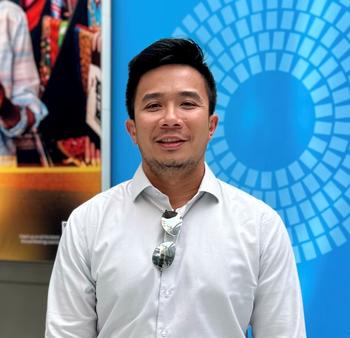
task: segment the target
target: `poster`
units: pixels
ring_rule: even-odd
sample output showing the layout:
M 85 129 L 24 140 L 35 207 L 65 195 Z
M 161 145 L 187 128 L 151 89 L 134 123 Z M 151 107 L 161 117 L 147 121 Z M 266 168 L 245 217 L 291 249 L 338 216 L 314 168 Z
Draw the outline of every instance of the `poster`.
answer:
M 37 97 L 47 108 L 47 115 L 33 131 L 25 132 L 10 140 L 16 150 L 11 154 L 0 155 L 0 223 L 0 260 L 25 261 L 54 260 L 63 225 L 74 208 L 94 195 L 101 191 L 101 91 L 102 86 L 100 73 L 101 63 L 101 2 L 88 0 L 70 1 L 35 1 L 18 1 L 25 12 L 30 31 L 35 63 L 40 79 L 40 90 Z
M 295 254 L 303 295 L 307 333 L 308 338 L 350 337 L 349 311 L 350 291 L 350 156 L 350 2 L 346 0 L 234 0 L 191 0 L 184 2 L 167 2 L 157 0 L 141 4 L 137 1 L 117 2 L 113 11 L 114 26 L 113 37 L 115 60 L 113 79 L 119 89 L 114 98 L 115 124 L 113 142 L 113 183 L 130 179 L 140 160 L 137 149 L 124 131 L 124 122 L 127 116 L 123 102 L 127 77 L 127 63 L 135 55 L 155 40 L 171 36 L 192 38 L 202 46 L 216 81 L 218 90 L 217 112 L 220 122 L 206 154 L 206 161 L 218 177 L 263 200 L 277 210 L 285 222 Z

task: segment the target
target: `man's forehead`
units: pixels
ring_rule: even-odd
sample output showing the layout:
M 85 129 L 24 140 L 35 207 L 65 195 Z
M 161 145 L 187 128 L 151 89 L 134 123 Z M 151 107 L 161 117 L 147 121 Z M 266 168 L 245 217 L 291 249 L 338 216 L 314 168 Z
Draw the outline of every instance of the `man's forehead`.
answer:
M 201 73 L 192 66 L 179 64 L 171 64 L 169 65 L 163 65 L 148 71 L 141 76 L 136 88 L 136 96 L 142 98 L 146 95 L 153 98 L 167 92 L 177 93 L 177 95 L 188 96 L 203 95 L 207 88 L 206 80 Z
M 197 78 L 197 80 L 201 79 L 205 83 L 205 79 L 201 73 L 197 69 L 190 65 L 184 64 L 165 64 L 167 65 L 162 65 L 151 69 L 143 73 L 140 77 L 138 82 L 138 86 L 143 82 L 147 81 L 147 79 L 156 77 L 160 81 L 162 80 L 167 81 L 170 76 L 175 77 L 180 77 L 181 75 L 190 76 L 190 78 Z

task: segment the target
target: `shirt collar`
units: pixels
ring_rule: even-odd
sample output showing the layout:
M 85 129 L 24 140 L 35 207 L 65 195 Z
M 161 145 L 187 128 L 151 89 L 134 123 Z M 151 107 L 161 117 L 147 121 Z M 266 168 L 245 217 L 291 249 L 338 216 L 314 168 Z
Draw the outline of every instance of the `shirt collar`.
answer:
M 205 162 L 205 173 L 198 191 L 200 192 L 204 192 L 208 193 L 212 196 L 218 201 L 220 200 L 221 195 L 221 191 L 219 183 L 213 172 L 211 170 L 209 166 Z
M 138 196 L 148 187 L 153 187 L 151 183 L 145 174 L 142 167 L 142 164 L 140 164 L 134 175 L 132 182 L 131 191 L 131 195 L 134 202 Z
M 205 162 L 205 173 L 199 188 L 197 192 L 204 192 L 209 194 L 215 198 L 218 202 L 220 200 L 221 192 L 220 188 L 219 183 L 217 179 L 207 164 Z M 132 182 L 131 193 L 133 201 L 137 200 L 136 199 L 146 188 L 151 187 L 155 189 L 143 171 L 142 164 L 140 164 L 134 175 Z

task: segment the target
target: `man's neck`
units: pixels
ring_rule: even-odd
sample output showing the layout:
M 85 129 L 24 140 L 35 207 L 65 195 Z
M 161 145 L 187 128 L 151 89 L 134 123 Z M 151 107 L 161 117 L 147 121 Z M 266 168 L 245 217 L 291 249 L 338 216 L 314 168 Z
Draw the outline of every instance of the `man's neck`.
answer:
M 186 170 L 181 170 L 165 171 L 161 173 L 154 173 L 147 165 L 143 164 L 143 168 L 146 175 L 152 184 L 154 186 L 163 193 L 168 196 L 171 205 L 174 210 L 186 204 L 197 193 L 205 172 L 205 168 L 204 163 L 199 163 L 196 167 L 191 169 L 190 171 Z

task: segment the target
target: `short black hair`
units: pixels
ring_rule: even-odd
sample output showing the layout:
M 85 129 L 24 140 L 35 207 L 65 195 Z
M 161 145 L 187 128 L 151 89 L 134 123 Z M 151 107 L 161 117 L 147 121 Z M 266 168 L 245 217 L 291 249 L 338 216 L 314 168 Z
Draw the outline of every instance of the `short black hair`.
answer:
M 175 64 L 187 65 L 192 67 L 198 71 L 203 77 L 205 81 L 209 100 L 209 115 L 213 115 L 216 104 L 216 87 L 214 78 L 209 68 L 204 59 L 204 55 L 202 50 L 197 43 L 190 39 L 170 38 L 160 39 L 144 49 L 129 62 L 129 73 L 126 92 L 126 105 L 130 119 L 134 119 L 134 107 L 136 90 L 141 77 L 147 72 L 164 65 Z

